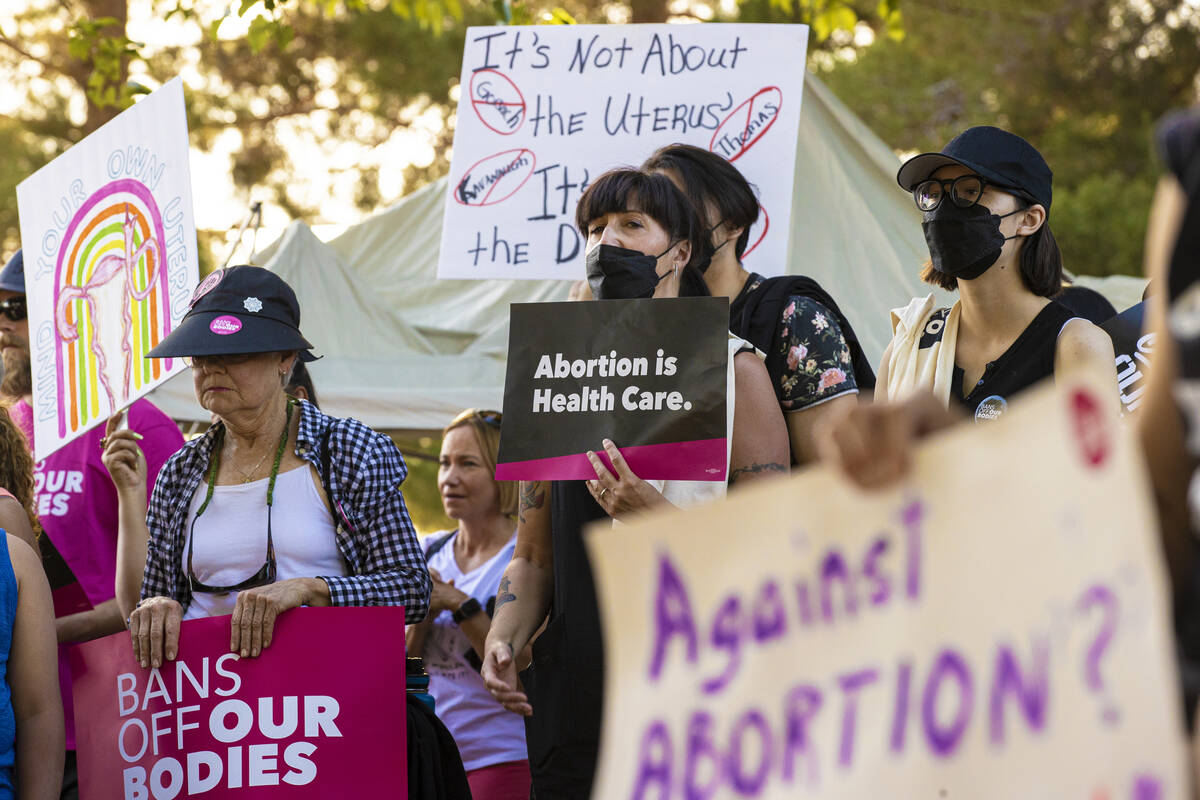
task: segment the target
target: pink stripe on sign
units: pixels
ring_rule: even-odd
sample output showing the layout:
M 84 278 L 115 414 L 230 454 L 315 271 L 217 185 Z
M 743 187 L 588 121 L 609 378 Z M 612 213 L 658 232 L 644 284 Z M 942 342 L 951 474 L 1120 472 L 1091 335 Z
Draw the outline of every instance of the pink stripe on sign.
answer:
M 723 438 L 618 448 L 634 473 L 641 478 L 649 480 L 726 480 L 727 439 Z M 576 480 L 593 479 L 597 476 L 585 453 L 497 464 L 496 480 Z M 606 454 L 599 445 L 595 451 L 607 467 L 613 468 Z

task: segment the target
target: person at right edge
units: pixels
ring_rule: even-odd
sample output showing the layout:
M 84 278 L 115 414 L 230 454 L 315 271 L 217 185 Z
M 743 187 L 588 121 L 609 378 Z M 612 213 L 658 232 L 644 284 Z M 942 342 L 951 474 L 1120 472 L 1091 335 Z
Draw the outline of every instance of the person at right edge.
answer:
M 1048 222 L 1052 198 L 1052 172 L 1040 153 L 1021 137 L 995 127 L 979 126 L 963 131 L 938 152 L 918 155 L 903 163 L 896 178 L 924 215 L 922 226 L 931 257 L 921 276 L 929 284 L 959 293 L 960 299 L 951 308 L 935 308 L 933 294 L 912 300 L 907 307 L 892 311 L 894 336 L 883 355 L 879 371 L 879 398 L 894 401 L 929 391 L 946 407 L 953 405 L 982 421 L 999 418 L 1014 395 L 1074 361 L 1104 357 L 1113 365 L 1112 341 L 1101 329 L 1050 299 L 1062 289 L 1063 261 Z
M 688 197 L 704 224 L 713 249 L 710 260 L 701 267 L 702 276 L 712 296 L 730 296 L 730 330 L 766 354 L 765 365 L 787 426 L 792 463 L 800 466 L 815 457 L 814 432 L 846 407 L 855 405 L 859 391 L 870 394 L 875 388 L 875 375 L 848 319 L 816 281 L 802 275 L 784 275 L 767 278 L 743 267 L 752 227 L 759 218 L 759 205 L 752 187 L 734 165 L 718 155 L 692 145 L 672 144 L 655 151 L 641 168 L 665 175 Z
M 1137 421 L 1156 502 L 1166 560 L 1172 582 L 1179 667 L 1186 718 L 1194 731 L 1200 691 L 1200 469 L 1200 284 L 1200 105 L 1190 110 L 1171 113 L 1159 123 L 1155 136 L 1165 170 L 1158 184 L 1148 223 L 1145 251 L 1145 275 L 1162 290 L 1152 292 L 1147 301 L 1146 331 L 1154 334 L 1154 358 L 1148 370 L 1144 398 Z

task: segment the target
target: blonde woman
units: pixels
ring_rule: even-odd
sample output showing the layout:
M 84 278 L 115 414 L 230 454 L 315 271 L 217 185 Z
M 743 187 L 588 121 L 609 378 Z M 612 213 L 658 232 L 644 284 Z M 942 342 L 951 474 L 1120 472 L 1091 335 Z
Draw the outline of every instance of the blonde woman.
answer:
M 457 522 L 457 529 L 439 532 L 428 539 L 425 549 L 433 587 L 428 618 L 408 629 L 408 655 L 424 657 L 437 714 L 455 738 L 474 798 L 526 800 L 529 796 L 530 776 L 522 717 L 504 709 L 485 688 L 479 669 L 494 607 L 496 587 L 513 554 L 516 538 L 517 484 L 494 480 L 500 433 L 500 412 L 470 409 L 459 414 L 444 430 L 437 484 L 446 515 Z

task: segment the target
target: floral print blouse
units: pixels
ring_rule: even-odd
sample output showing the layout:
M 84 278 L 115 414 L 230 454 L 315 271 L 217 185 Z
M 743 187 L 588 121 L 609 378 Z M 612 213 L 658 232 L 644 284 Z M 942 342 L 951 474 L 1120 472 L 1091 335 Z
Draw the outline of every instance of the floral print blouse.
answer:
M 802 410 L 846 393 L 857 393 L 858 389 L 851 363 L 851 355 L 837 318 L 818 302 L 808 297 L 793 295 L 784 307 L 774 344 L 786 362 L 786 369 L 779 376 L 771 376 L 780 383 L 781 407 L 785 412 Z M 763 276 L 753 274 L 742 294 L 754 292 L 763 282 Z

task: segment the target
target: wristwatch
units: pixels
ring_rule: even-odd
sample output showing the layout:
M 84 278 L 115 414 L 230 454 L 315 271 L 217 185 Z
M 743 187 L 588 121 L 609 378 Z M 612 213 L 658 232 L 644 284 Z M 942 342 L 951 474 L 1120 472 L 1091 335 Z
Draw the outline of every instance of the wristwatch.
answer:
M 461 624 L 466 620 L 474 616 L 482 611 L 482 607 L 479 601 L 475 597 L 470 597 L 461 604 L 452 614 L 453 621 L 457 624 Z

